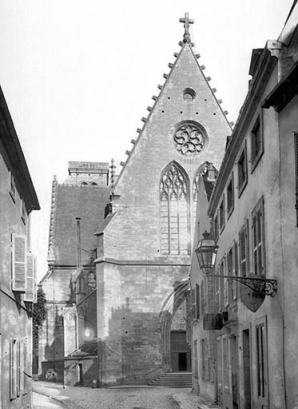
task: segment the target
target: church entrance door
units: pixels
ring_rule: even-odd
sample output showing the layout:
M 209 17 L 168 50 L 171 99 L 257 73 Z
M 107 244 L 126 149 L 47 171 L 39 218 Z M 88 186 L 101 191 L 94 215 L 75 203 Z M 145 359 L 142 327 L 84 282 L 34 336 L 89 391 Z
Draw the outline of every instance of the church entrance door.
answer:
M 172 372 L 177 372 L 190 371 L 190 349 L 186 341 L 186 331 L 171 331 L 171 354 Z

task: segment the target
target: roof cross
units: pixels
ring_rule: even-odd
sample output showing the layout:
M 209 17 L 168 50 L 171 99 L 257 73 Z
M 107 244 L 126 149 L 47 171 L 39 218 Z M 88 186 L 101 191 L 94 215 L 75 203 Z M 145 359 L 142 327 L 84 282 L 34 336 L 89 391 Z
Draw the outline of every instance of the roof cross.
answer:
M 189 14 L 187 13 L 185 13 L 185 17 L 179 19 L 179 22 L 184 23 L 184 30 L 185 28 L 184 37 L 184 42 L 190 42 L 191 40 L 190 41 L 189 25 L 194 23 L 194 20 L 189 18 Z

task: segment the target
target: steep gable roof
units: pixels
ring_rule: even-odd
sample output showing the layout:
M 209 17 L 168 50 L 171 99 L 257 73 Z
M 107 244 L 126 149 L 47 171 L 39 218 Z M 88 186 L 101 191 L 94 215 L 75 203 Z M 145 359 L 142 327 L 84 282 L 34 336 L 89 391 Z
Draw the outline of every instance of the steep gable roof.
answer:
M 190 35 L 184 36 L 184 40 L 179 43 L 181 49 L 179 53 L 175 53 L 175 62 L 169 64 L 170 70 L 169 74 L 162 74 L 166 82 L 162 85 L 158 85 L 160 92 L 158 96 L 153 96 L 154 103 L 152 107 L 147 108 L 149 114 L 141 119 L 144 124 L 142 128 L 137 129 L 139 136 L 131 141 L 133 145 L 131 150 L 125 151 L 128 156 L 126 162 L 121 162 L 122 168 L 116 183 L 115 190 L 120 182 L 127 166 L 134 154 L 148 127 L 158 115 L 163 122 L 166 112 L 165 107 L 175 104 L 177 108 L 177 122 L 189 119 L 197 119 L 201 123 L 201 106 L 192 118 L 187 118 L 187 98 L 195 98 L 198 108 L 204 100 L 206 106 L 205 110 L 212 111 L 214 116 L 219 115 L 225 118 L 227 134 L 232 132 L 233 123 L 230 123 L 227 117 L 228 112 L 223 110 L 221 105 L 222 101 L 216 97 L 216 88 L 212 88 L 210 84 L 211 78 L 204 75 L 205 66 L 199 64 L 198 61 L 200 54 L 195 54 L 193 49 L 194 45 L 190 39 Z M 180 91 L 180 95 L 172 100 L 170 94 L 178 88 Z M 193 86 L 196 82 L 196 87 Z

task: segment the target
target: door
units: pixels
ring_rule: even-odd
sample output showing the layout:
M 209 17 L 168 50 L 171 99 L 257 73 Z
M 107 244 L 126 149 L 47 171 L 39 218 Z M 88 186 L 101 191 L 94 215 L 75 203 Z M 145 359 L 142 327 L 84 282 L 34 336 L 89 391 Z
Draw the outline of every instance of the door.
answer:
M 256 326 L 256 361 L 257 365 L 256 369 L 257 373 L 256 380 L 257 378 L 257 405 L 258 409 L 268 409 L 268 387 L 267 358 L 268 360 L 267 353 L 267 345 L 266 328 L 266 324 L 267 323 L 263 322 Z
M 230 341 L 231 349 L 231 370 L 232 374 L 231 378 L 232 384 L 232 395 L 233 409 L 238 409 L 239 405 L 238 394 L 238 373 L 239 369 L 238 358 L 238 343 L 237 338 L 236 336 L 232 336 Z
M 250 359 L 251 361 L 250 354 L 250 336 L 249 329 L 247 329 L 243 331 L 243 370 L 244 392 L 244 409 L 251 409 L 251 366 Z
M 190 347 L 188 345 L 186 341 L 186 331 L 171 331 L 171 356 L 172 372 L 176 372 L 191 371 Z
M 186 371 L 187 369 L 187 353 L 185 352 L 179 352 L 178 359 L 179 371 Z

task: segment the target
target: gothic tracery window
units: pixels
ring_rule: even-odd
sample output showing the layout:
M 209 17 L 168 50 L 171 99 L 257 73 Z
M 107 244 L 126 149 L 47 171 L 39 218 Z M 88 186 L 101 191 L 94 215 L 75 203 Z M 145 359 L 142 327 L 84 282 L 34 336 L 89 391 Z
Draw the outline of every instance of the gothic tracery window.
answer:
M 182 169 L 176 162 L 172 162 L 166 169 L 161 177 L 160 186 L 161 229 L 161 254 L 182 255 L 189 254 L 189 211 L 188 207 L 189 201 L 189 185 L 187 177 L 185 173 Z

